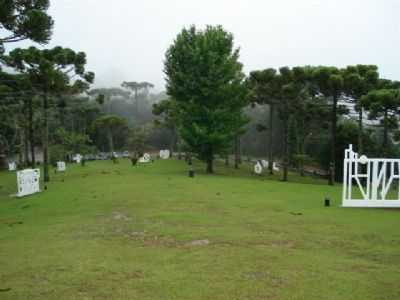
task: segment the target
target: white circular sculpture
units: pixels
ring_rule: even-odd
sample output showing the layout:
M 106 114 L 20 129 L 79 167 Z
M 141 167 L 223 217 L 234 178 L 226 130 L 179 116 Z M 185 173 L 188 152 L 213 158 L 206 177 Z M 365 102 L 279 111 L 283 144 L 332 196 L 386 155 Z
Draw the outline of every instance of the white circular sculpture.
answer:
M 257 162 L 255 166 L 254 167 L 254 172 L 258 175 L 262 174 L 263 170 L 263 168 L 261 164 L 259 163 L 261 162 Z
M 40 192 L 40 183 L 39 185 L 40 179 L 40 170 L 38 169 L 24 169 L 26 170 L 18 171 L 17 174 L 17 186 L 18 188 L 17 197 L 21 197 L 39 192 Z
M 10 162 L 9 164 L 8 162 L 9 171 L 16 171 L 17 167 L 16 162 Z
M 366 164 L 368 161 L 368 159 L 366 155 L 363 155 L 359 158 L 359 162 L 362 164 Z
M 150 154 L 146 153 L 140 158 L 139 157 L 139 162 L 142 163 L 149 163 L 151 161 L 151 157 Z
M 61 161 L 57 162 L 57 172 L 65 172 L 66 170 L 66 166 L 65 162 Z
M 160 158 L 163 159 L 169 159 L 170 157 L 170 151 L 168 150 L 160 150 Z

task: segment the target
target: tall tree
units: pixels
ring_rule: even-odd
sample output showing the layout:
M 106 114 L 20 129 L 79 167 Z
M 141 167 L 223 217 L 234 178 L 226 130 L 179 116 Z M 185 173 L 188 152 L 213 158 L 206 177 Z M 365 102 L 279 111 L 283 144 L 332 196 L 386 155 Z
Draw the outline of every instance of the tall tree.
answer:
M 135 109 L 137 115 L 139 112 L 139 94 L 143 94 L 146 98 L 148 94 L 150 89 L 155 87 L 152 83 L 146 82 L 138 82 L 134 81 L 132 82 L 122 82 L 121 86 L 133 92 L 134 93 Z
M 276 98 L 276 94 L 279 90 L 279 86 L 277 84 L 276 78 L 278 75 L 275 69 L 270 68 L 265 70 L 255 71 L 251 72 L 248 80 L 250 88 L 249 98 L 252 103 L 265 104 L 269 105 L 269 114 L 268 121 L 269 125 L 267 129 L 266 127 L 269 137 L 268 155 L 269 167 L 269 172 L 272 176 L 273 172 L 273 166 L 274 160 L 273 151 L 274 135 L 273 120 L 274 122 L 276 108 L 278 101 Z
M 213 173 L 214 154 L 226 153 L 240 128 L 244 127 L 246 120 L 241 109 L 247 105 L 246 90 L 243 83 L 244 77 L 242 70 L 242 64 L 238 62 L 239 56 L 239 49 L 234 49 L 233 35 L 227 32 L 220 26 L 207 26 L 205 30 L 199 30 L 194 26 L 182 30 L 168 50 L 166 55 L 164 71 L 167 76 L 167 93 L 175 99 L 179 108 L 180 134 L 192 152 L 207 164 L 206 172 Z
M 174 150 L 179 144 L 179 136 L 178 132 L 179 124 L 179 116 L 177 102 L 173 98 L 169 98 L 161 101 L 158 103 L 153 104 L 153 111 L 152 109 L 153 114 L 161 118 L 155 120 L 155 125 L 160 126 L 167 128 L 171 131 L 172 138 L 170 144 L 170 152 L 172 156 Z
M 349 96 L 355 104 L 356 111 L 358 111 L 358 147 L 357 151 L 360 153 L 363 153 L 363 108 L 360 104 L 361 97 L 365 95 L 369 92 L 377 87 L 379 75 L 378 71 L 378 67 L 374 65 L 356 65 L 346 67 L 343 72 L 344 82 L 344 90 L 347 96 Z
M 105 131 L 109 145 L 109 150 L 112 156 L 115 149 L 114 148 L 114 135 L 119 131 L 123 129 L 127 128 L 127 123 L 126 119 L 120 117 L 115 115 L 105 115 L 100 117 L 95 121 L 94 126 L 99 129 Z
M 76 53 L 72 50 L 67 48 L 57 47 L 50 49 L 41 50 L 34 47 L 26 49 L 15 49 L 8 54 L 5 58 L 7 64 L 23 74 L 27 74 L 35 89 L 43 98 L 43 145 L 44 167 L 44 182 L 50 181 L 49 172 L 49 157 L 48 153 L 49 141 L 48 115 L 49 113 L 49 97 L 55 97 L 61 94 L 78 94 L 88 89 L 90 84 L 94 79 L 94 73 L 85 71 L 86 59 L 85 53 L 81 52 Z
M 339 69 L 335 67 L 330 67 L 322 66 L 316 68 L 313 72 L 313 78 L 318 88 L 318 92 L 322 94 L 326 98 L 330 100 L 332 109 L 331 112 L 331 123 L 330 146 L 330 151 L 329 184 L 333 186 L 335 179 L 335 171 L 336 161 L 335 157 L 336 146 L 336 142 L 338 107 L 338 101 L 343 92 L 344 87 L 343 72 Z

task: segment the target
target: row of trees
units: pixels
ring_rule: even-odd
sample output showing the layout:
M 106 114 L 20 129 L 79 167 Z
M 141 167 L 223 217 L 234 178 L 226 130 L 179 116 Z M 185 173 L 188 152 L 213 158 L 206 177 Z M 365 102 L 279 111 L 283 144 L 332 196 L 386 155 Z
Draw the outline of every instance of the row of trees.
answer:
M 5 45 L 27 39 L 38 43 L 45 44 L 50 40 L 54 21 L 47 13 L 49 6 L 49 0 L 17 1 L 6 0 L 1 3 L 0 28 L 4 30 L 5 36 L 0 37 L 0 45 L 3 50 L 0 59 L 1 63 L 0 78 L 1 106 L 4 115 L 10 112 L 14 112 L 11 116 L 19 115 L 19 120 L 14 121 L 17 127 L 15 133 L 25 140 L 25 150 L 30 146 L 31 158 L 30 166 L 35 167 L 35 137 L 34 119 L 35 111 L 40 107 L 34 103 L 40 99 L 41 103 L 41 129 L 44 169 L 44 180 L 49 182 L 49 110 L 54 98 L 58 99 L 80 94 L 87 90 L 94 79 L 94 73 L 85 70 L 86 56 L 84 52 L 76 52 L 68 48 L 58 47 L 43 50 L 33 47 L 26 49 L 17 48 L 5 55 Z M 15 73 L 9 73 L 2 70 L 4 66 L 13 69 Z M 14 113 L 22 108 L 22 113 Z M 8 141 L 3 136 L 2 140 Z
M 335 169 L 339 163 L 337 159 L 337 136 L 338 122 L 350 114 L 353 107 L 357 113 L 358 152 L 363 152 L 365 136 L 365 110 L 370 119 L 380 120 L 383 130 L 383 154 L 388 155 L 391 138 L 390 131 L 397 128 L 400 103 L 399 82 L 379 78 L 378 67 L 371 65 L 358 65 L 342 68 L 323 66 L 286 67 L 254 71 L 246 78 L 242 70 L 242 65 L 239 61 L 239 50 L 234 48 L 233 36 L 222 28 L 209 26 L 204 30 L 197 30 L 193 25 L 179 34 L 166 54 L 164 71 L 167 78 L 167 92 L 170 98 L 154 106 L 154 113 L 163 117 L 164 124 L 178 133 L 188 149 L 207 163 L 207 172 L 213 173 L 213 161 L 216 154 L 225 155 L 234 147 L 237 158 L 239 137 L 244 133 L 246 124 L 250 120 L 246 117 L 245 110 L 249 105 L 269 105 L 269 123 L 259 128 L 268 132 L 270 145 L 274 143 L 275 115 L 278 117 L 283 147 L 281 155 L 283 168 L 283 181 L 287 180 L 292 153 L 296 153 L 298 164 L 304 164 L 306 153 L 306 145 L 309 137 L 322 131 L 329 129 L 329 183 L 333 184 L 335 180 Z M 274 158 L 271 145 L 268 152 L 269 165 L 271 174 Z M 234 160 L 240 162 L 240 158 Z

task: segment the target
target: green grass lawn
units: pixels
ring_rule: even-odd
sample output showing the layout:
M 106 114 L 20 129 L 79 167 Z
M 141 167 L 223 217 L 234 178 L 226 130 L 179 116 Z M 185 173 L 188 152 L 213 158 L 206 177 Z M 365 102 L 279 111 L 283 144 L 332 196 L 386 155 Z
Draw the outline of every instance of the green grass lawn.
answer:
M 121 160 L 117 166 L 108 161 L 87 163 L 86 167 L 69 166 L 66 175 L 54 174 L 47 190 L 39 194 L 21 199 L 10 197 L 15 191 L 16 173 L 0 172 L 0 299 L 150 299 L 154 300 L 183 299 L 353 299 L 400 299 L 400 211 L 385 209 L 340 209 L 341 186 L 329 187 L 310 178 L 291 177 L 298 183 L 283 183 L 275 178 L 252 176 L 247 166 L 238 171 L 218 165 L 216 175 L 206 175 L 199 170 L 194 178 L 187 177 L 187 167 L 183 161 L 169 160 L 131 167 L 127 160 Z M 325 196 L 331 197 L 334 207 L 324 208 L 323 202 Z M 209 244 L 197 245 L 197 240 L 208 240 Z M 197 170 L 204 169 L 203 165 L 196 164 Z

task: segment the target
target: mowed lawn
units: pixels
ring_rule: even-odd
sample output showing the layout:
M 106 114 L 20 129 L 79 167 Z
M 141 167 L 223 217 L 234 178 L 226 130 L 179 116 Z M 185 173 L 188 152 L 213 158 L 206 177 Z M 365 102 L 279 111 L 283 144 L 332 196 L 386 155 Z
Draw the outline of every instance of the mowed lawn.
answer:
M 216 169 L 217 174 L 211 176 L 198 171 L 195 178 L 188 178 L 186 163 L 177 160 L 157 161 L 152 164 L 131 167 L 128 160 L 122 160 L 115 166 L 111 161 L 89 162 L 85 167 L 69 165 L 66 174 L 52 174 L 52 181 L 45 192 L 21 199 L 10 197 L 15 191 L 16 174 L 8 172 L 0 172 L 0 299 L 150 299 L 154 300 L 183 299 L 361 299 L 400 299 L 400 211 L 385 209 L 340 209 L 341 186 L 330 187 L 310 179 L 294 178 L 304 183 L 287 183 L 251 175 L 248 166 L 239 171 L 219 165 Z M 328 208 L 322 206 L 325 195 L 331 197 L 334 206 Z M 196 170 L 204 169 L 203 165 L 196 163 Z

